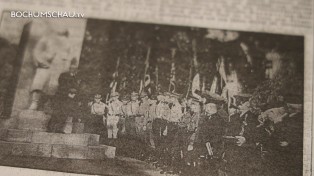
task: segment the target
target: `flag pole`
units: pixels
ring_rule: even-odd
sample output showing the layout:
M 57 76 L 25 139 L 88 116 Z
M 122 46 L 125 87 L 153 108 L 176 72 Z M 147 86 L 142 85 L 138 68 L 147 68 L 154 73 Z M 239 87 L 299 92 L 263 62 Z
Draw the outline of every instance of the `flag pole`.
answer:
M 158 77 L 159 76 L 158 69 L 158 64 L 157 62 L 155 70 L 156 78 L 156 91 L 158 91 L 158 86 L 159 82 Z
M 110 91 L 107 93 L 106 98 L 106 102 L 107 102 L 111 93 L 112 91 L 113 93 L 113 89 L 115 92 L 114 88 L 115 89 L 117 84 L 117 80 L 116 80 L 118 76 L 118 70 L 120 63 L 120 57 L 118 57 L 117 59 L 116 68 L 115 66 L 115 71 L 112 76 L 113 77 L 113 81 L 111 82 L 109 88 L 110 86 Z
M 147 52 L 145 63 L 144 73 L 142 81 L 139 82 L 141 82 L 140 87 L 139 93 L 141 93 L 143 91 L 145 83 L 145 80 L 149 66 L 149 61 L 151 49 L 151 47 L 148 47 Z
M 191 88 L 192 80 L 192 70 L 193 66 L 192 68 L 193 62 L 191 59 L 189 74 L 189 80 L 188 81 L 189 83 L 186 95 L 186 98 L 188 98 L 189 92 Z
M 177 49 L 173 48 L 171 50 L 171 58 L 172 60 L 170 73 L 169 86 L 168 90 L 170 93 L 171 89 L 171 85 L 172 85 L 176 86 L 174 85 L 175 75 L 175 58 L 176 50 Z

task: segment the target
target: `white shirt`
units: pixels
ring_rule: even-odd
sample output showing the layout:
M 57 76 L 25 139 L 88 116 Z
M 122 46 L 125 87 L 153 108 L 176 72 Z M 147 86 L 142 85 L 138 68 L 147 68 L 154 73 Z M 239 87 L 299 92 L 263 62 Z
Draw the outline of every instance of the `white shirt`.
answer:
M 120 115 L 122 114 L 122 110 L 121 110 L 123 103 L 121 101 L 117 100 L 114 101 L 110 103 L 109 102 L 108 113 L 111 115 Z
M 92 104 L 91 109 L 91 113 L 93 114 L 100 115 L 104 115 L 106 106 L 106 104 L 102 102 L 96 103 L 96 102 Z

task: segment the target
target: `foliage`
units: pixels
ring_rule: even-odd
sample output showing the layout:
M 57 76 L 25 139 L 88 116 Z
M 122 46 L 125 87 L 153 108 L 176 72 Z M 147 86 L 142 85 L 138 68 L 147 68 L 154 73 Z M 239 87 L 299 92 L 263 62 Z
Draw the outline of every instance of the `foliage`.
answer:
M 218 58 L 222 56 L 226 59 L 226 71 L 229 72 L 229 65 L 232 64 L 237 71 L 240 83 L 244 86 L 244 91 L 248 93 L 261 92 L 257 97 L 263 97 L 260 101 L 265 103 L 265 96 L 269 94 L 278 94 L 277 92 L 284 91 L 278 84 L 288 78 L 283 75 L 272 82 L 265 80 L 265 54 L 272 49 L 276 49 L 284 55 L 288 55 L 298 53 L 303 53 L 302 39 L 296 37 L 254 33 L 239 33 L 239 38 L 232 41 L 224 42 L 210 38 L 206 38 L 208 29 L 185 27 L 148 24 L 138 23 L 131 23 L 112 21 L 89 20 L 87 26 L 80 61 L 80 71 L 82 76 L 87 83 L 86 93 L 89 94 L 99 93 L 104 94 L 109 91 L 109 85 L 113 78 L 112 75 L 115 71 L 118 57 L 120 60 L 120 64 L 118 68 L 118 91 L 124 93 L 128 93 L 139 90 L 140 81 L 144 76 L 145 61 L 147 54 L 148 48 L 151 48 L 149 59 L 149 67 L 148 72 L 151 76 L 152 88 L 156 87 L 157 78 L 156 67 L 158 67 L 158 82 L 161 86 L 161 91 L 167 91 L 169 86 L 171 62 L 175 61 L 176 73 L 176 93 L 185 94 L 190 80 L 189 71 L 192 65 L 191 61 L 196 54 L 199 65 L 198 71 L 200 72 L 201 78 L 206 80 L 206 87 L 209 88 L 215 75 L 217 75 L 216 63 Z M 254 61 L 251 65 L 247 62 L 246 57 L 240 46 L 241 41 L 248 45 L 250 54 Z M 176 52 L 173 60 L 170 52 L 175 48 Z M 291 60 L 301 59 L 301 57 L 291 58 Z M 194 40 L 195 44 L 195 51 L 192 44 Z M 193 76 L 197 70 L 193 68 Z
M 280 97 L 284 97 L 285 101 L 291 103 L 298 103 L 302 104 L 303 102 L 303 72 L 298 71 L 296 67 L 297 65 L 296 61 L 304 59 L 299 56 L 295 56 L 300 58 L 293 58 L 288 55 L 284 55 L 282 61 L 282 65 L 283 64 L 281 68 L 278 72 L 273 79 L 269 79 L 262 82 L 255 88 L 251 102 L 251 105 L 256 108 L 273 108 L 279 101 Z

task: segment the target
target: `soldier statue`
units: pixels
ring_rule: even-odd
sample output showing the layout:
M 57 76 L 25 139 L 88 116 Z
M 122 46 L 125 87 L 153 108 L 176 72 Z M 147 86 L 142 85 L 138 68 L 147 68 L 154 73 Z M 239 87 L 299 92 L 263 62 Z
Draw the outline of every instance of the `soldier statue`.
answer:
M 72 59 L 70 56 L 70 48 L 68 40 L 69 33 L 67 29 L 61 30 L 56 30 L 49 34 L 40 38 L 34 48 L 33 52 L 33 56 L 36 67 L 36 70 L 31 87 L 31 102 L 29 108 L 31 110 L 37 110 L 40 104 L 43 104 L 43 97 L 47 97 L 47 102 L 51 101 L 52 96 L 54 96 L 57 90 L 58 86 L 58 79 L 60 74 L 68 70 L 70 63 Z

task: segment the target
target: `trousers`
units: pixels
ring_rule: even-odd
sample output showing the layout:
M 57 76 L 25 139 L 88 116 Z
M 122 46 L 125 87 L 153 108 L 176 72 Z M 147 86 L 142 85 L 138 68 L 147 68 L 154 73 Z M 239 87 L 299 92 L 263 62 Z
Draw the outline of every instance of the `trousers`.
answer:
M 107 126 L 108 138 L 110 139 L 114 138 L 115 139 L 117 138 L 118 130 L 118 128 L 119 116 L 113 115 L 108 115 L 107 118 Z

